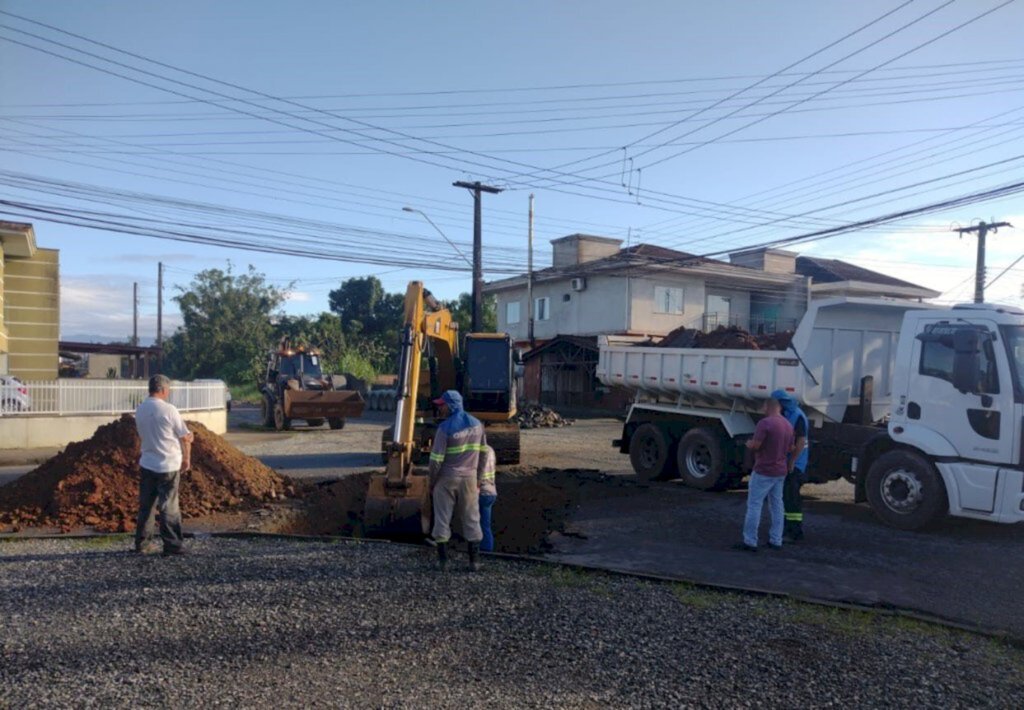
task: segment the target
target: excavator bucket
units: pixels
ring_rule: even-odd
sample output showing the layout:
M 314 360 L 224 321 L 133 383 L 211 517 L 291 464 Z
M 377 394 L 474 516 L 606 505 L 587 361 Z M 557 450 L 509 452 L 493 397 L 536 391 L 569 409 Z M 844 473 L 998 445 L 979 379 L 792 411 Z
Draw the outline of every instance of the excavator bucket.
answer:
M 358 391 L 346 390 L 288 390 L 284 392 L 284 408 L 286 416 L 299 419 L 318 418 L 335 418 L 358 417 L 362 415 L 365 403 Z
M 400 484 L 390 485 L 386 473 L 376 474 L 371 477 L 367 494 L 363 523 L 366 534 L 373 536 L 421 536 L 429 531 L 431 521 L 430 488 L 428 475 L 413 472 L 404 478 Z

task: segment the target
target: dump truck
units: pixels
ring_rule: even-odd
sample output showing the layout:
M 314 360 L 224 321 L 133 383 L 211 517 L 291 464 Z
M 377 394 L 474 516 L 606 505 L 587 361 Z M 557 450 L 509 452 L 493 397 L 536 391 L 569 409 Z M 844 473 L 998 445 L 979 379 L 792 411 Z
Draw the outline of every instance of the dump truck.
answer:
M 751 435 L 765 399 L 778 388 L 796 398 L 811 421 L 809 483 L 821 483 L 846 477 L 854 486 L 855 502 L 868 502 L 880 520 L 894 527 L 912 530 L 925 527 L 945 515 L 1008 523 L 1024 522 L 1024 311 L 1008 306 L 968 304 L 947 308 L 906 301 L 860 298 L 837 298 L 811 302 L 786 350 L 764 351 L 639 346 L 602 337 L 596 376 L 607 385 L 627 388 L 635 394 L 616 447 L 629 457 L 636 475 L 645 479 L 678 475 L 687 485 L 700 489 L 724 489 L 744 476 L 744 443 Z
M 382 444 L 385 472 L 371 476 L 364 515 L 364 526 L 369 532 L 393 535 L 425 533 L 429 528 L 430 514 L 429 483 L 424 471 L 415 466 L 427 460 L 440 419 L 433 401 L 447 390 L 459 390 L 463 397 L 465 410 L 483 423 L 488 443 L 494 448 L 499 463 L 519 463 L 520 430 L 514 419 L 517 412 L 516 397 L 517 354 L 511 337 L 503 333 L 473 333 L 465 335 L 461 353 L 458 328 L 449 311 L 441 306 L 420 281 L 409 282 L 404 303 L 404 321 L 399 350 L 399 369 L 396 383 L 395 416 L 393 426 L 383 432 Z
M 261 411 L 264 426 L 280 431 L 290 429 L 295 419 L 305 420 L 307 426 L 318 427 L 327 422 L 332 430 L 343 429 L 347 417 L 358 417 L 362 415 L 365 403 L 358 391 L 346 389 L 346 381 L 343 375 L 324 374 L 322 370 L 321 354 L 316 348 L 294 345 L 285 337 L 276 349 L 269 352 L 264 377 L 258 385 L 262 396 Z

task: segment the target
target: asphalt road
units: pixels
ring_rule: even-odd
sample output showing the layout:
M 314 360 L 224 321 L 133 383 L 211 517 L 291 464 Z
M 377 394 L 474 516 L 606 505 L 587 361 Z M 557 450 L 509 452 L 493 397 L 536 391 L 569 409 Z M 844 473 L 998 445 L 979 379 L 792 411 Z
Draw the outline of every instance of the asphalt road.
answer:
M 879 523 L 866 505 L 854 505 L 851 485 L 844 482 L 805 487 L 806 541 L 777 552 L 763 550 L 755 555 L 733 551 L 730 546 L 739 539 L 745 501 L 745 492 L 704 493 L 670 482 L 619 489 L 613 497 L 590 493 L 572 511 L 569 535 L 555 535 L 551 559 L 674 576 L 695 581 L 733 585 L 813 597 L 914 609 L 962 622 L 1010 631 L 1024 639 L 1024 618 L 1018 613 L 1020 592 L 1024 587 L 1024 526 L 1006 526 L 950 518 L 929 532 L 912 533 L 894 530 Z M 229 441 L 288 476 L 310 480 L 330 479 L 359 471 L 379 469 L 380 432 L 389 424 L 389 413 L 371 412 L 340 430 L 299 428 L 282 434 L 257 427 L 258 411 L 237 407 L 230 416 Z M 568 428 L 527 430 L 523 439 L 523 464 L 540 467 L 597 469 L 612 475 L 630 476 L 629 461 L 609 444 L 620 433 L 620 424 L 611 419 L 585 419 Z M 0 483 L 13 479 L 29 467 L 0 468 Z

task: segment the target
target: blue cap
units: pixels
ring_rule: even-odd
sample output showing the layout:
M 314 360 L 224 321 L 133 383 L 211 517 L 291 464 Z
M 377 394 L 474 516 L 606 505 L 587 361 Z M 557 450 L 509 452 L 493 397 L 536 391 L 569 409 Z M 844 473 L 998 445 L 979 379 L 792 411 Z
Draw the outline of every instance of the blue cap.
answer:
M 462 395 L 457 390 L 446 390 L 440 398 L 432 401 L 437 405 L 447 405 L 451 409 L 461 409 L 463 405 Z
M 777 400 L 781 403 L 783 403 L 795 401 L 793 396 L 789 393 L 782 389 L 776 389 L 770 393 L 770 398 Z

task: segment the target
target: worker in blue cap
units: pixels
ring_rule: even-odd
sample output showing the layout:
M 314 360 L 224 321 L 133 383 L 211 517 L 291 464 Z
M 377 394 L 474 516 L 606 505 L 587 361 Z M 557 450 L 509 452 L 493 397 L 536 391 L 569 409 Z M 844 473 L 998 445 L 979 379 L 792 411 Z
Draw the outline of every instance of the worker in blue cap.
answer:
M 456 511 L 460 514 L 463 528 L 462 533 L 468 544 L 470 567 L 474 572 L 480 569 L 479 551 L 483 533 L 480 523 L 479 476 L 485 460 L 487 447 L 483 424 L 463 409 L 463 401 L 459 391 L 449 390 L 433 402 L 445 418 L 439 425 L 435 433 L 429 462 L 429 472 L 432 485 L 433 520 L 432 537 L 437 546 L 439 569 L 445 572 L 448 562 L 448 546 L 451 536 L 451 522 Z
M 793 450 L 789 457 L 789 469 L 783 486 L 784 519 L 784 537 L 793 543 L 804 539 L 802 501 L 800 489 L 807 480 L 807 467 L 809 455 L 809 421 L 798 405 L 796 399 L 789 393 L 781 389 L 771 392 L 771 398 L 779 400 L 782 407 L 782 414 L 793 427 L 795 441 Z

